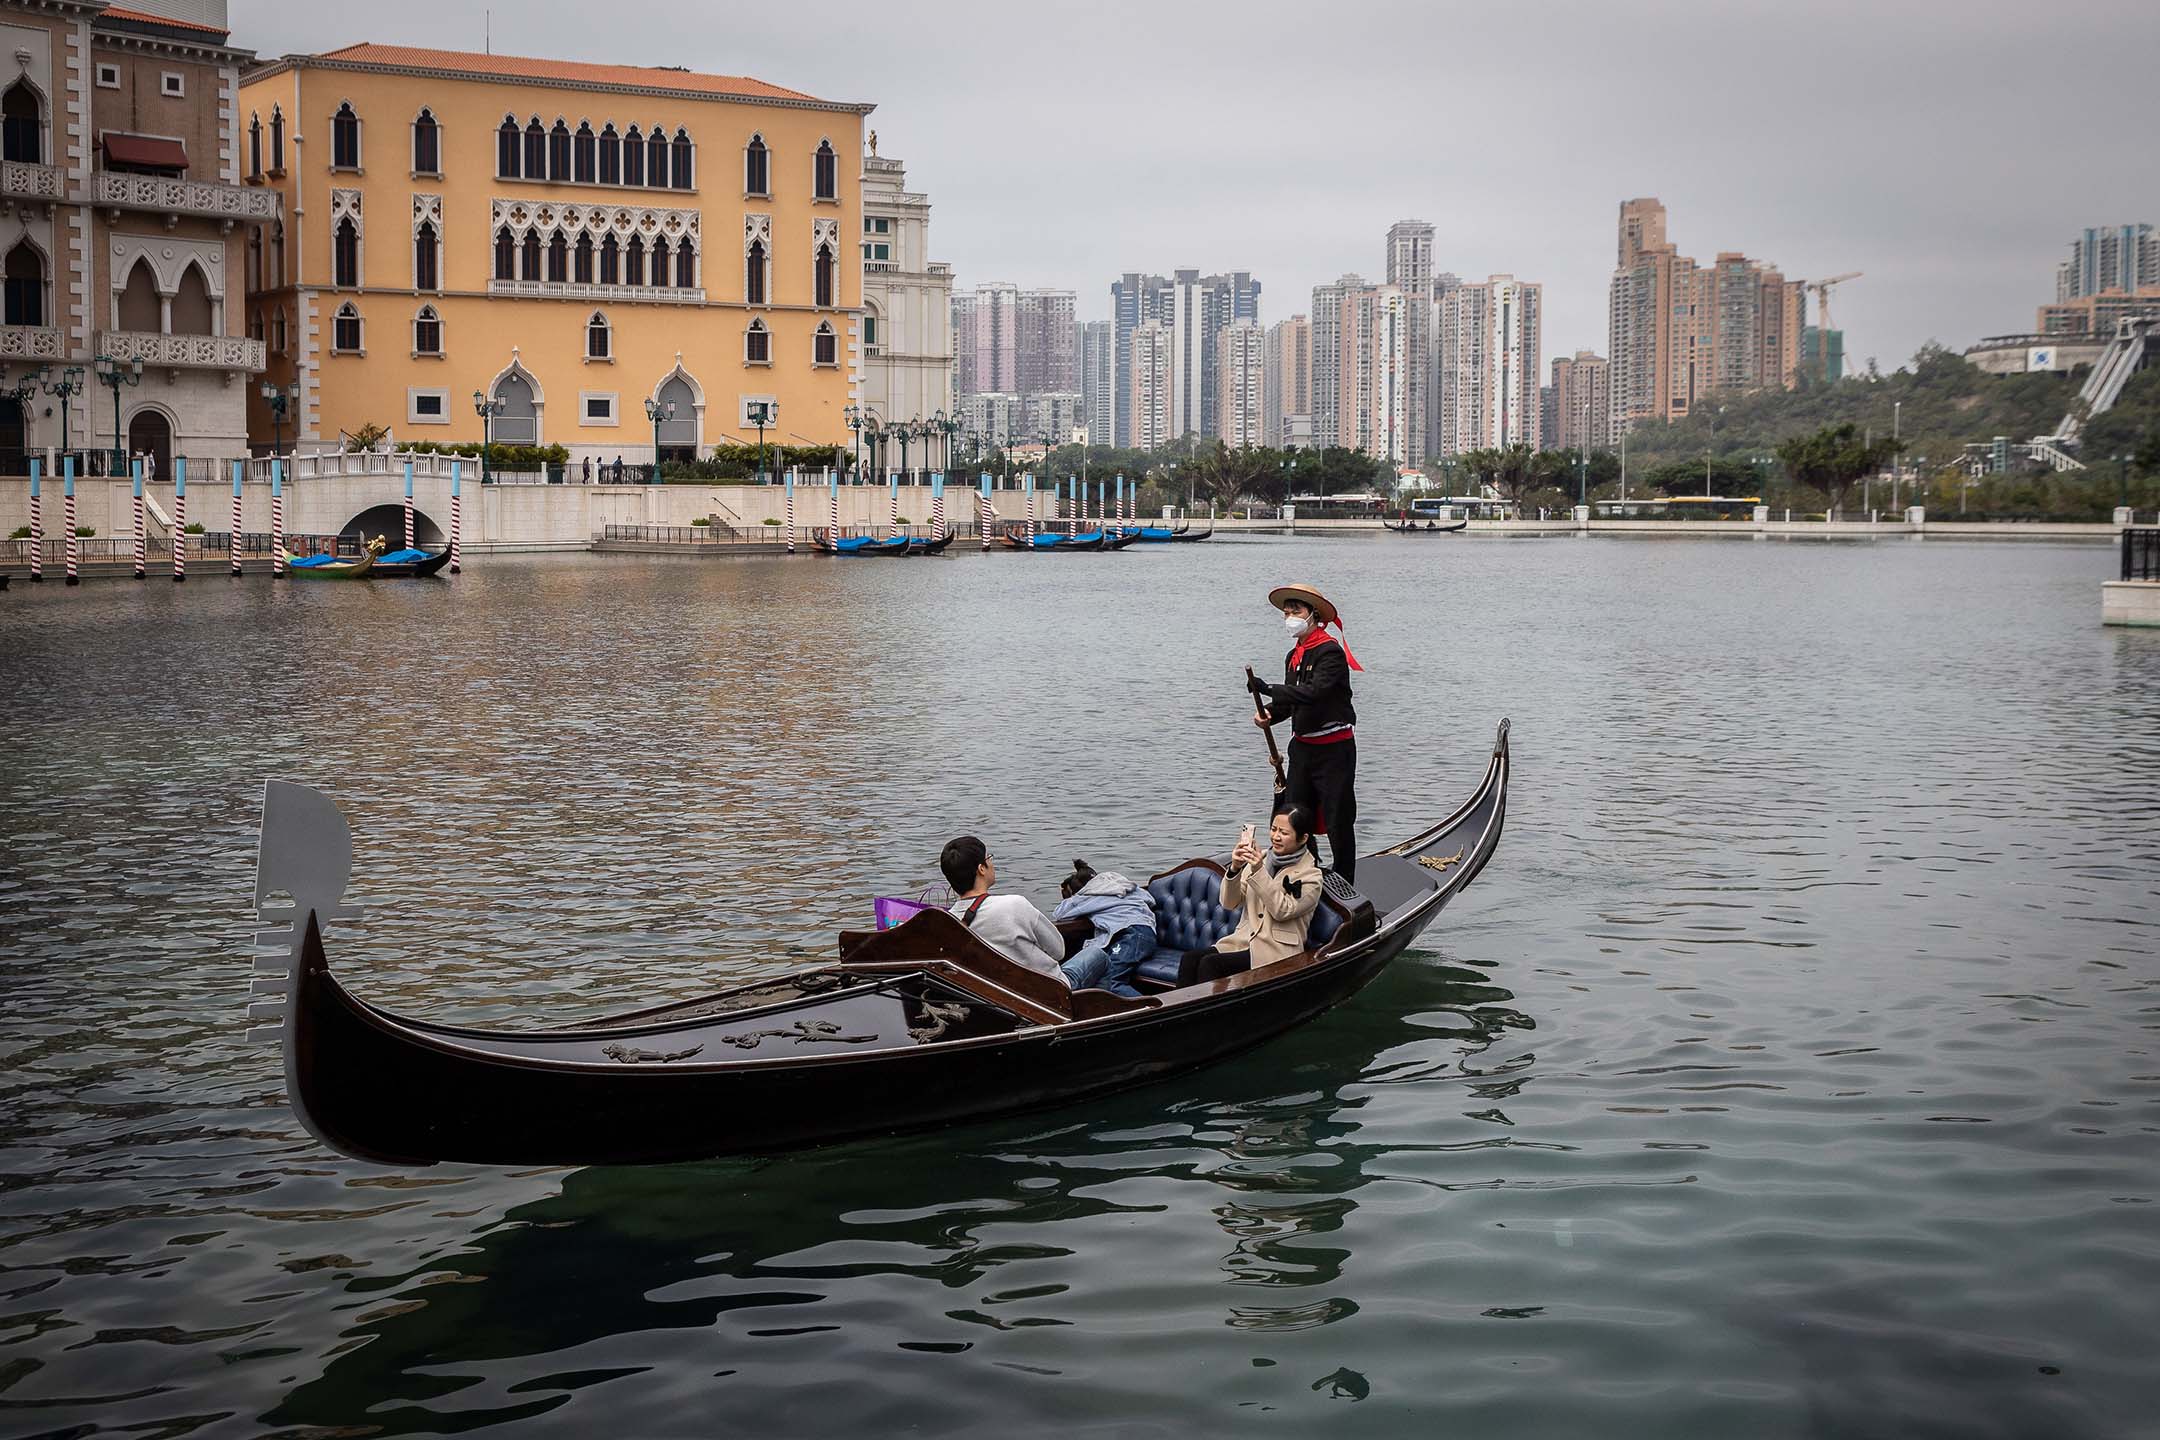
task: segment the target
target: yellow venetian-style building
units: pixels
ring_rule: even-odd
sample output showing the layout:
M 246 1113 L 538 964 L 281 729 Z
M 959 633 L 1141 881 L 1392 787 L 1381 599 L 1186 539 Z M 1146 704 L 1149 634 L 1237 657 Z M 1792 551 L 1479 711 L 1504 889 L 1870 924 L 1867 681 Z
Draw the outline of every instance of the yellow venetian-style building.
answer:
M 242 172 L 283 194 L 283 217 L 248 236 L 248 333 L 267 342 L 267 379 L 289 397 L 285 415 L 250 394 L 252 439 L 323 448 L 373 422 L 403 441 L 482 439 L 476 392 L 496 402 L 487 424 L 496 442 L 568 446 L 572 467 L 650 460 L 656 442 L 673 459 L 757 435 L 757 416 L 766 414 L 765 440 L 847 444 L 846 411 L 858 390 L 862 127 L 871 105 L 823 100 L 744 77 L 359 43 L 327 54 L 289 56 L 248 72 L 240 88 Z

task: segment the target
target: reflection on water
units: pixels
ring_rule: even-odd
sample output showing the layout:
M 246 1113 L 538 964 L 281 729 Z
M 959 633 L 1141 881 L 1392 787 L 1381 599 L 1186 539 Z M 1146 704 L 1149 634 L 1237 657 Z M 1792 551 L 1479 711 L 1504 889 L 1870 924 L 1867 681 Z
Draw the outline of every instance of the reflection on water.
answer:
M 497 559 L 446 585 L 94 585 L 0 596 L 0 1434 L 435 1433 L 515 1422 L 549 1433 L 1219 1432 L 1274 1413 L 1333 1432 L 2075 1435 L 2136 1434 L 2160 1385 L 2154 972 L 2160 640 L 2092 624 L 2101 548 L 1232 540 L 1047 563 L 1002 556 L 904 564 Z M 951 833 L 985 834 L 1008 884 L 1046 896 L 1075 856 L 1134 871 L 1224 847 L 1265 791 L 1238 668 L 1280 648 L 1263 590 L 1285 576 L 1318 582 L 1345 608 L 1359 656 L 1364 829 L 1380 843 L 1423 827 L 1474 786 L 1496 717 L 1515 718 L 1510 832 L 1475 888 L 1355 1002 L 1223 1066 L 1072 1109 L 771 1159 L 647 1170 L 380 1170 L 322 1152 L 285 1111 L 274 1051 L 243 1041 L 249 884 L 261 777 L 322 784 L 347 805 L 369 920 L 330 936 L 338 968 L 370 1000 L 443 1018 L 543 1024 L 683 995 L 816 956 L 881 893 L 911 893 Z

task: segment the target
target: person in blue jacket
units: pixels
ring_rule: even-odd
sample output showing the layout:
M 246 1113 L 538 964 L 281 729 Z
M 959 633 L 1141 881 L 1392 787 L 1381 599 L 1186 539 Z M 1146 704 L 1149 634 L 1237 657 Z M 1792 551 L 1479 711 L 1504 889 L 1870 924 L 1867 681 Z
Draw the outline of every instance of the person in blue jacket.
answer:
M 1094 952 L 1101 952 L 1106 963 L 1102 978 L 1095 985 L 1125 997 L 1138 998 L 1140 993 L 1131 981 L 1138 968 L 1157 948 L 1153 899 L 1146 889 L 1116 872 L 1096 872 L 1085 860 L 1075 859 L 1073 874 L 1060 884 L 1061 900 L 1051 916 L 1054 921 L 1084 918 L 1092 923 L 1095 935 L 1067 964 L 1078 969 Z

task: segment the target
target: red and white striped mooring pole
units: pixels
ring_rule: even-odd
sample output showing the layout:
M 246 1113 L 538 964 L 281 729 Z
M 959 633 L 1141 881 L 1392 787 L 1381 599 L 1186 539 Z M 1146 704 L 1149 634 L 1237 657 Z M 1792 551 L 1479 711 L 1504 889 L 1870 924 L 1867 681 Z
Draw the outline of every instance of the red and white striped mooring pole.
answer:
M 242 574 L 241 542 L 243 519 L 243 494 L 244 462 L 236 459 L 232 463 L 232 519 L 230 553 L 230 575 L 237 578 Z
M 461 572 L 461 461 L 453 459 L 451 463 L 451 524 L 449 569 L 453 575 Z
M 75 493 L 74 457 L 70 455 L 64 460 L 65 585 L 73 586 L 79 583 L 78 567 L 79 547 Z
M 286 574 L 284 517 L 282 487 L 282 461 L 274 455 L 270 461 L 271 491 L 271 541 L 273 578 L 283 578 Z
M 138 458 L 131 465 L 133 521 L 132 578 L 139 581 L 146 579 L 146 526 L 143 465 Z
M 44 536 L 41 509 L 41 486 L 43 461 L 34 458 L 29 461 L 30 481 L 30 578 L 33 583 L 42 583 L 42 561 Z
M 173 577 L 176 583 L 184 582 L 186 575 L 186 524 L 185 479 L 186 462 L 184 457 L 174 457 L 175 509 L 172 523 Z

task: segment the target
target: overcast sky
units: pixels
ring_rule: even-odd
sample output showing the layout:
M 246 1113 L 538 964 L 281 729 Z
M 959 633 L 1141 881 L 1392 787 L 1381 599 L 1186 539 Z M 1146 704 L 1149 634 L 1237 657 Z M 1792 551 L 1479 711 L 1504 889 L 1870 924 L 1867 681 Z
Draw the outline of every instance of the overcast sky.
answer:
M 1385 228 L 1400 217 L 1434 222 L 1439 267 L 1473 280 L 1501 271 L 1545 285 L 1545 356 L 1606 347 L 1605 305 L 1620 200 L 1650 194 L 1668 206 L 1671 239 L 1700 261 L 1736 249 L 1802 279 L 1861 270 L 1833 301 L 1853 364 L 1875 355 L 1889 369 L 1931 337 L 1961 349 L 1982 335 L 2030 329 L 2076 230 L 2160 218 L 2160 124 L 2153 106 L 2160 9 L 2155 0 L 1619 0 L 1552 3 L 1224 0 L 1102 0 L 1090 7 L 955 3 L 623 6 L 552 0 L 379 0 L 353 7 L 316 0 L 232 0 L 234 40 L 266 57 L 366 40 L 480 50 L 490 7 L 497 52 L 744 73 L 823 97 L 876 103 L 869 124 L 933 204 L 932 256 L 952 263 L 960 286 L 991 279 L 1075 289 L 1082 319 L 1107 316 L 1109 283 L 1123 270 L 1248 269 L 1263 281 L 1263 319 L 1308 311 L 1311 287 L 1348 271 L 1383 277 Z

